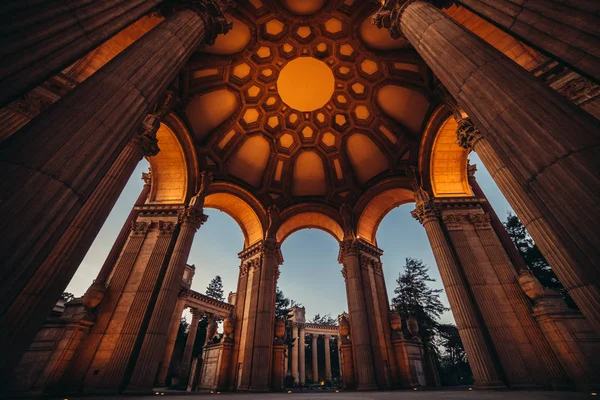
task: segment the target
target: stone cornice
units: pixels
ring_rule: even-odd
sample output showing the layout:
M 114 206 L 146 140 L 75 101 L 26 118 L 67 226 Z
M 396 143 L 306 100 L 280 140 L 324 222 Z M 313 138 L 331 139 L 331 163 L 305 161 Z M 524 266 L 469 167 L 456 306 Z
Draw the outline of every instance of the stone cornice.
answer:
M 190 289 L 186 290 L 182 289 L 179 296 L 186 298 L 188 306 L 192 307 L 204 312 L 210 312 L 215 313 L 219 310 L 220 316 L 226 316 L 234 312 L 234 306 L 228 303 L 220 301 Z

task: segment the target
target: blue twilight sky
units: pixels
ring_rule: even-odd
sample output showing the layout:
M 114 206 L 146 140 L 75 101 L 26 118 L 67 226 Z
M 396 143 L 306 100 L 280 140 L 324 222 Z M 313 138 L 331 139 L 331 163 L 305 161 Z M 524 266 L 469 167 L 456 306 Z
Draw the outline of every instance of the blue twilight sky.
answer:
M 335 239 L 327 233 L 313 228 L 293 233 L 281 246 L 284 259 L 279 280 L 279 286 L 287 296 L 301 302 L 306 308 L 306 318 L 311 318 L 317 313 L 335 316 L 347 309 L 345 287 L 340 266 L 337 262 L 338 246 Z M 209 215 L 208 221 L 197 233 L 188 262 L 197 266 L 192 288 L 203 293 L 211 279 L 217 275 L 222 277 L 225 294 L 236 290 L 239 261 L 237 255 L 243 245 L 243 235 L 237 223 L 225 213 L 209 208 L 205 213 Z M 430 268 L 430 275 L 437 281 L 431 286 L 443 288 L 436 264 L 423 227 L 410 214 L 415 204 L 406 204 L 391 211 L 383 220 L 377 234 L 378 245 L 384 252 L 382 261 L 388 293 L 392 298 L 398 275 L 402 272 L 406 257 L 421 258 Z M 148 170 L 148 162 L 142 161 L 131 178 L 95 241 L 66 290 L 78 296 L 82 295 L 98 273 L 125 219 L 142 188 L 141 173 Z M 501 220 L 505 220 L 510 207 L 477 156 L 473 152 L 469 158 L 479 169 L 476 176 L 481 186 Z M 442 318 L 442 322 L 453 322 L 451 312 L 446 312 Z M 445 292 L 442 297 L 444 303 L 448 306 Z

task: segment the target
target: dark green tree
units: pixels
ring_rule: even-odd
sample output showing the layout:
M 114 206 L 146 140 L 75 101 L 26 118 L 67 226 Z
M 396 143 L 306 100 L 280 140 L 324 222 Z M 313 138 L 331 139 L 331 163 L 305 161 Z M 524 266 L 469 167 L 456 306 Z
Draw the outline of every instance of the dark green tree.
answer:
M 428 286 L 428 282 L 436 282 L 428 275 L 428 267 L 420 260 L 412 258 L 406 258 L 406 264 L 403 272 L 399 274 L 397 281 L 397 286 L 394 292 L 396 295 L 392 300 L 392 305 L 400 315 L 403 321 L 407 321 L 409 316 L 415 316 L 419 323 L 419 334 L 426 348 L 431 348 L 432 340 L 440 317 L 443 312 L 449 310 L 440 302 L 440 294 L 444 289 L 434 289 Z
M 296 307 L 300 307 L 303 305 L 295 301 L 295 300 L 287 298 L 281 290 L 277 286 L 276 292 L 275 313 L 276 318 L 283 318 L 288 319 L 292 308 Z
M 454 324 L 438 324 L 436 329 L 435 344 L 440 355 L 441 377 L 445 385 L 458 385 L 471 384 L 473 380 L 471 369 L 468 363 L 465 350 L 457 328 Z
M 225 301 L 224 295 L 223 286 L 221 277 L 217 275 L 216 277 L 212 279 L 207 288 L 205 294 L 209 297 L 216 299 L 220 301 Z
M 73 294 L 69 292 L 63 292 L 61 295 L 60 300 L 67 302 L 68 302 L 74 299 L 75 298 L 74 294 Z
M 329 314 L 324 315 L 322 316 L 319 314 L 315 314 L 315 315 L 312 320 L 308 321 L 313 324 L 324 325 L 333 326 L 337 324 L 337 320 L 334 318 Z
M 553 271 L 533 240 L 528 233 L 524 225 L 517 216 L 509 212 L 505 223 L 504 224 L 509 235 L 525 262 L 532 274 L 538 279 L 542 286 L 546 288 L 555 290 L 560 293 L 568 306 L 572 308 L 577 308 L 574 302 Z

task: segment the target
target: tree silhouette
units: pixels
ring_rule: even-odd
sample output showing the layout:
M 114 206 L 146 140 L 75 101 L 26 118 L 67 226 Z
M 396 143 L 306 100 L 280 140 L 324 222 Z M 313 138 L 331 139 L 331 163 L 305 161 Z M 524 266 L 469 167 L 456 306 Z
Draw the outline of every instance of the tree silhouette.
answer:
M 528 233 L 525 227 L 517 216 L 509 212 L 507 217 L 507 221 L 504 224 L 509 235 L 525 262 L 532 274 L 538 279 L 542 286 L 546 288 L 555 290 L 561 294 L 566 304 L 572 308 L 577 308 L 574 302 L 551 268 L 533 240 Z
M 209 297 L 216 299 L 220 301 L 225 301 L 224 295 L 223 286 L 221 277 L 217 275 L 216 277 L 212 279 L 207 288 L 205 294 Z
M 277 286 L 276 292 L 275 313 L 276 318 L 283 318 L 288 319 L 292 308 L 297 307 L 301 307 L 303 304 L 299 303 L 292 299 L 286 298 L 283 292 Z
M 448 310 L 441 302 L 439 298 L 444 289 L 433 289 L 428 286 L 428 282 L 436 282 L 428 274 L 428 267 L 420 260 L 412 258 L 406 258 L 406 264 L 404 268 L 404 272 L 400 273 L 397 282 L 397 288 L 393 291 L 396 295 L 392 300 L 392 305 L 400 315 L 403 321 L 407 321 L 410 316 L 415 316 L 419 323 L 419 335 L 423 341 L 425 346 L 429 346 L 431 344 L 434 332 L 438 325 L 438 321 L 442 313 Z
M 334 318 L 329 314 L 324 315 L 322 316 L 319 314 L 315 314 L 315 315 L 311 321 L 309 321 L 310 323 L 320 325 L 324 325 L 333 326 L 337 324 L 337 320 Z

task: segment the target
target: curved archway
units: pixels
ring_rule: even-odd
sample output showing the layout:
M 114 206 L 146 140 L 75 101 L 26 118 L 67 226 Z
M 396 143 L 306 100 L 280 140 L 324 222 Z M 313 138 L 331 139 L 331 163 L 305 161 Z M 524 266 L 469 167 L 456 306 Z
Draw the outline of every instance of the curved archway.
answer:
M 342 241 L 344 236 L 342 227 L 340 225 L 336 220 L 329 216 L 319 212 L 303 212 L 292 216 L 282 223 L 279 228 L 276 235 L 277 241 L 281 243 L 289 236 L 295 232 L 303 229 L 312 228 L 321 230 L 330 234 L 338 241 Z
M 361 238 L 373 244 L 377 244 L 376 236 L 379 225 L 385 216 L 393 209 L 403 204 L 415 201 L 413 191 L 405 188 L 391 188 L 380 193 L 373 197 L 364 208 L 360 216 L 357 228 L 357 235 Z
M 152 203 L 184 203 L 186 199 L 188 190 L 188 171 L 185 152 L 173 129 L 162 122 L 157 132 L 158 143 L 160 150 L 158 154 L 148 158 L 152 173 L 152 187 L 149 201 Z
M 450 197 L 473 196 L 472 191 L 468 182 L 467 168 L 469 151 L 457 145 L 457 136 L 456 131 L 458 126 L 453 116 L 445 106 L 441 106 L 434 111 L 428 122 L 423 135 L 419 157 L 419 167 L 425 188 L 431 190 L 436 197 Z
M 217 182 L 209 187 L 209 193 L 205 199 L 205 207 L 217 209 L 231 216 L 238 224 L 242 230 L 244 237 L 244 248 L 256 243 L 264 238 L 264 226 L 266 226 L 266 213 L 259 201 L 246 191 L 236 186 L 227 183 Z

